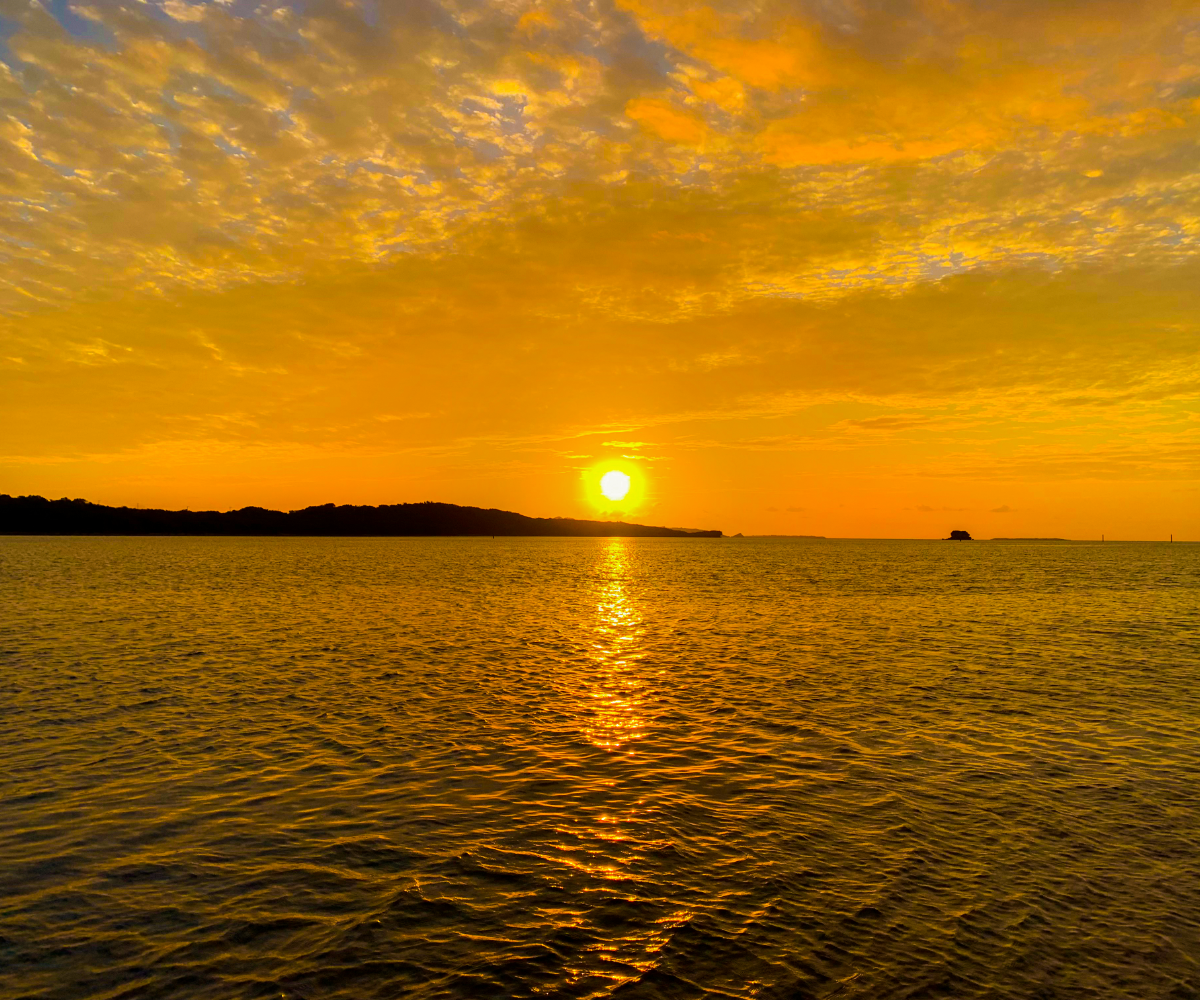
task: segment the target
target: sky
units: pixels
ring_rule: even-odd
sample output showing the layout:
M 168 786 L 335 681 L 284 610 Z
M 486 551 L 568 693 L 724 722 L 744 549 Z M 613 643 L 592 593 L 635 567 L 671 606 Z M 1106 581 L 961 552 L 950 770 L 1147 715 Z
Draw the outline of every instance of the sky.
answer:
M 978 537 L 1200 538 L 1200 1 L 1146 0 L 593 0 L 318 0 L 310 3 L 0 0 L 0 492 L 194 510 L 439 500 L 550 516 L 601 517 L 732 532 L 935 538 L 961 527 Z M 626 470 L 635 486 L 620 504 L 599 494 L 600 474 Z

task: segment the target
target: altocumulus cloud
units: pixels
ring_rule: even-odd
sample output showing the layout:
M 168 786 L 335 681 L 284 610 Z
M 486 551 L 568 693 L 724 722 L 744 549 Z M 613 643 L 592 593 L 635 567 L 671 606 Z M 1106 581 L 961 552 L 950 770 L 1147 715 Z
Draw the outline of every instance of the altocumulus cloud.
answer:
M 1200 28 L 1194 4 L 981 2 L 557 2 L 254 3 L 100 2 L 55 6 L 3 0 L 7 50 L 0 66 L 1 358 L 10 426 L 37 427 L 5 445 L 13 462 L 164 447 L 177 440 L 224 455 L 244 443 L 300 452 L 469 449 L 480 440 L 534 450 L 591 430 L 704 424 L 694 438 L 728 448 L 746 420 L 781 420 L 836 401 L 890 408 L 775 434 L 779 447 L 805 448 L 824 433 L 855 449 L 887 435 L 949 433 L 963 411 L 988 417 L 948 446 L 961 469 L 1028 468 L 1050 451 L 1072 470 L 1128 455 L 1130 429 L 1179 476 L 1194 465 L 1195 428 L 1183 403 L 1200 393 L 1197 141 L 1200 136 Z

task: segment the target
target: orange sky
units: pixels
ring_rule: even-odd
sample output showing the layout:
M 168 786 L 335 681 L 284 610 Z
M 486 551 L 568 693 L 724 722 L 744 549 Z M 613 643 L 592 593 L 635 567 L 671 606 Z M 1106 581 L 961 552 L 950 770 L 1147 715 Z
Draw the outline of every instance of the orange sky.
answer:
M 0 492 L 192 509 L 441 500 L 545 515 L 598 516 L 754 533 L 938 537 L 959 526 L 977 534 L 1200 538 L 1200 0 L 822 0 L 701 5 L 681 0 L 312 2 L 147 0 L 15 3 L 1 6 L 0 125 Z M 629 502 L 603 507 L 598 473 L 620 466 L 635 478 Z

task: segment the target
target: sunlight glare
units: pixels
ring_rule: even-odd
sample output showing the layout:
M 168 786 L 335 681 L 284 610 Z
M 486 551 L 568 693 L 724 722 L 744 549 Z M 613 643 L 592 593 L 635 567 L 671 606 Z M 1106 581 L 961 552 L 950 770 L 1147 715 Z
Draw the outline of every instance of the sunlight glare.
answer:
M 611 470 L 602 476 L 600 482 L 600 488 L 603 495 L 610 501 L 622 501 L 629 492 L 631 481 L 630 476 L 618 470 Z

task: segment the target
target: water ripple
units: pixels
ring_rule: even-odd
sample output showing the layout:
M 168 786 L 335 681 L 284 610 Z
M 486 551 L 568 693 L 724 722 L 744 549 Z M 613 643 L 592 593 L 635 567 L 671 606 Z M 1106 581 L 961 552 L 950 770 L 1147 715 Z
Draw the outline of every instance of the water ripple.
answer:
M 541 539 L 6 539 L 0 540 L 0 996 L 17 998 L 732 997 L 746 999 L 1200 997 L 1200 793 L 1200 548 L 1181 545 L 943 545 L 935 543 Z

